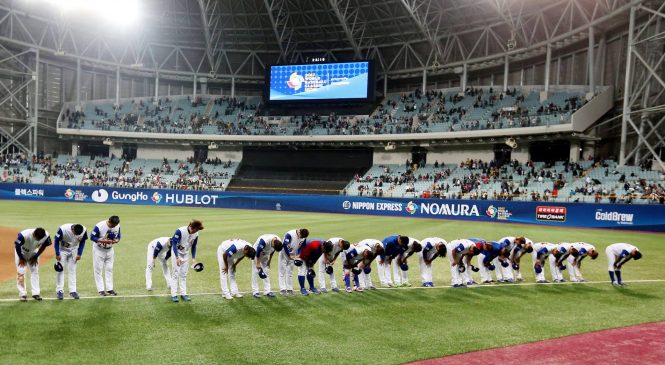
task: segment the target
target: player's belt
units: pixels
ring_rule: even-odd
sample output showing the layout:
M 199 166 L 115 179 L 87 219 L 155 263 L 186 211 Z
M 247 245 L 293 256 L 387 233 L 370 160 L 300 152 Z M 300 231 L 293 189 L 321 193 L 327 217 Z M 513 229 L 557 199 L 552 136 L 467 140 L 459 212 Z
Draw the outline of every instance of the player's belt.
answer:
M 61 247 L 68 248 L 72 247 L 73 245 L 72 243 L 66 242 L 62 241 L 64 242 L 61 242 Z
M 97 245 L 99 248 L 106 249 L 111 249 L 112 247 L 113 246 L 108 247 L 104 247 L 104 245 L 102 244 L 97 243 Z

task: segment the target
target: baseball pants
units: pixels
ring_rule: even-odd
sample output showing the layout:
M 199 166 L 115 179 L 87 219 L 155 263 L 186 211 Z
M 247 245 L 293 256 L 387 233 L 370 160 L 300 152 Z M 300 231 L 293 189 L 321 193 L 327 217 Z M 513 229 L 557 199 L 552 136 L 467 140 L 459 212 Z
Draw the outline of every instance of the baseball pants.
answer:
M 63 272 L 56 272 L 56 292 L 64 292 L 64 283 L 65 269 L 67 272 L 69 293 L 77 292 L 77 286 L 76 271 L 77 263 L 76 259 L 78 248 L 78 246 L 65 249 L 63 248 L 60 249 L 60 262 L 63 267 Z
M 278 266 L 278 280 L 280 291 L 285 290 L 293 290 L 293 276 L 294 260 L 291 260 L 286 253 L 282 250 L 279 255 Z
M 167 287 L 170 288 L 171 278 L 171 274 L 166 257 L 168 250 L 166 249 L 162 250 L 158 255 L 156 259 L 154 259 L 154 253 L 156 242 L 151 242 L 148 246 L 147 253 L 146 276 L 146 289 L 151 290 L 152 288 L 152 279 L 153 271 L 158 261 L 160 263 Z
M 253 294 L 259 293 L 259 280 L 263 281 L 264 290 L 264 294 L 267 294 L 271 292 L 271 288 L 269 272 L 269 268 L 267 264 L 268 259 L 260 260 L 260 265 L 266 275 L 269 275 L 264 279 L 260 279 L 258 275 L 258 270 L 253 262 L 251 266 L 251 285 Z
M 27 259 L 24 267 L 19 267 L 19 259 L 18 254 L 14 251 L 15 259 L 15 263 L 17 271 L 17 286 L 19 293 L 19 297 L 27 296 L 27 292 L 25 283 L 27 271 L 30 271 L 30 282 L 32 295 L 40 295 L 39 270 L 39 263 L 37 262 L 33 265 L 29 264 Z
M 107 249 L 99 247 L 99 245 L 95 243 L 92 250 L 93 260 L 93 269 L 95 282 L 98 292 L 113 290 L 113 274 L 114 252 L 113 247 Z
M 174 254 L 171 255 L 171 265 L 172 271 L 170 285 L 171 292 L 171 296 L 178 296 L 178 288 L 181 295 L 187 295 L 187 276 L 189 268 L 190 257 L 189 253 L 185 255 L 181 254 L 177 258 Z M 177 263 L 177 259 L 179 257 L 181 259 L 181 263 L 178 267 Z
M 485 266 L 484 261 L 486 259 L 486 255 L 482 253 L 481 252 L 478 256 L 478 265 L 480 276 L 482 282 L 488 282 L 494 279 L 492 277 L 492 272 Z M 494 262 L 499 260 L 495 259 L 491 261 L 493 262 L 491 263 L 495 265 L 495 272 L 500 266 Z
M 433 282 L 432 276 L 432 268 L 431 264 L 429 265 L 426 264 L 424 258 L 421 251 L 418 253 L 419 259 L 419 263 L 422 282 L 422 284 L 428 283 L 429 282 Z
M 325 257 L 321 256 L 318 261 L 318 277 L 319 285 L 321 289 L 326 289 L 326 275 L 329 279 L 330 283 L 332 289 L 338 288 L 338 286 L 335 278 L 334 271 L 332 274 L 328 274 L 324 271 L 327 265 L 324 262 L 324 258 Z
M 556 264 L 557 259 L 554 255 L 550 255 L 549 258 L 550 267 L 552 279 L 554 281 L 561 281 L 563 280 L 563 276 L 561 272 Z
M 542 270 L 539 274 L 535 272 L 535 267 L 534 269 L 534 273 L 536 281 L 545 281 L 545 267 L 548 259 L 553 256 L 548 254 L 547 256 L 543 257 L 540 258 L 542 259 L 541 266 Z M 532 259 L 534 267 L 538 259 L 538 255 L 536 251 L 537 250 L 534 250 L 531 255 L 532 255 Z M 550 261 L 550 269 L 552 268 L 552 264 L 551 266 L 552 261 Z
M 568 269 L 569 273 L 570 281 L 575 282 L 581 281 L 584 280 L 580 270 L 579 263 L 576 263 L 576 258 L 571 255 L 567 258 L 568 264 Z

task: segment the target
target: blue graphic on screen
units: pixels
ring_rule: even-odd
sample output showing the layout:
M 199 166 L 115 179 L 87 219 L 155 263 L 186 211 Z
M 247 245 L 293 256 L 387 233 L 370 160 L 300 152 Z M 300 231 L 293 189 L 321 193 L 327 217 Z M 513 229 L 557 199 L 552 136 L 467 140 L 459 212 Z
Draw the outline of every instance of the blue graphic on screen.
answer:
M 270 75 L 270 89 L 269 100 L 276 101 L 339 99 L 364 99 L 368 97 L 368 84 L 369 62 L 333 63 L 295 65 L 271 66 Z

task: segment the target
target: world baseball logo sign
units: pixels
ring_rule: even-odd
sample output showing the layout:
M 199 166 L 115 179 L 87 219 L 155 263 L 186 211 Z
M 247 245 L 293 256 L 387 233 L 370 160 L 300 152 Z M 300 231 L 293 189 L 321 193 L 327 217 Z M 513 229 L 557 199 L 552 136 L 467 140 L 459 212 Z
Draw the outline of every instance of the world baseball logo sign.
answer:
M 538 206 L 536 209 L 536 218 L 538 221 L 559 222 L 566 222 L 566 207 L 548 206 Z

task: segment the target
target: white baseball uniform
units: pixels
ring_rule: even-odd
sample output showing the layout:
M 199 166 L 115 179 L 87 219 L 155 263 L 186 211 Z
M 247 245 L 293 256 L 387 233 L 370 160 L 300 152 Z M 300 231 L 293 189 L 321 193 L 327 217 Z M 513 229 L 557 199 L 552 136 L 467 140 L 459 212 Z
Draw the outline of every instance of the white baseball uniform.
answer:
M 569 275 L 572 282 L 584 281 L 583 277 L 580 270 L 582 260 L 587 257 L 589 252 L 593 250 L 596 250 L 594 246 L 584 242 L 576 242 L 571 244 L 578 252 L 577 256 L 575 257 L 572 255 L 568 256 L 567 260 L 569 265 L 568 266 Z
M 439 243 L 448 244 L 445 240 L 439 237 L 430 237 L 425 239 L 421 241 L 422 247 L 422 251 L 418 252 L 420 270 L 422 282 L 422 284 L 433 283 L 432 274 L 432 269 L 431 262 L 439 256 L 436 247 Z M 431 263 L 427 264 L 426 260 Z
M 551 265 L 550 265 L 553 281 L 557 282 L 561 282 L 565 281 L 562 272 L 559 268 L 559 264 L 563 265 L 571 253 L 572 244 L 567 242 L 562 242 L 558 244 L 557 243 L 556 248 L 558 252 L 556 257 L 551 254 L 549 258 Z
M 632 251 L 637 249 L 639 251 L 636 246 L 626 243 L 615 243 L 610 245 L 606 249 L 606 253 L 608 260 L 608 271 L 614 272 L 616 270 L 614 266 L 620 259 L 630 254 Z
M 220 278 L 222 294 L 226 296 L 239 294 L 239 292 L 236 280 L 236 272 L 233 266 L 235 261 L 244 257 L 244 248 L 252 245 L 246 241 L 239 239 L 230 239 L 222 242 L 218 247 L 217 254 L 220 271 Z M 228 267 L 225 267 L 223 256 L 226 255 L 227 259 Z M 222 271 L 226 269 L 226 273 Z
M 350 266 L 355 266 L 364 260 L 364 252 L 368 251 L 373 253 L 377 252 L 375 248 L 377 244 L 381 245 L 381 241 L 373 239 L 365 239 L 355 245 L 351 245 L 350 248 L 342 253 L 343 257 L 343 266 L 352 265 Z M 364 267 L 358 267 L 361 271 L 354 281 L 358 280 L 357 286 L 360 288 L 368 287 L 372 285 L 370 276 L 363 271 Z M 345 279 L 345 284 L 347 289 L 350 288 L 351 270 L 347 269 L 344 269 Z
M 401 260 L 414 253 L 413 246 L 414 243 L 421 243 L 416 239 L 409 236 L 409 241 L 407 247 L 405 251 L 397 256 L 391 263 L 392 271 L 395 285 L 408 285 L 408 271 L 402 270 L 398 262 Z
M 325 277 L 328 276 L 331 286 L 334 289 L 338 288 L 337 281 L 336 283 L 334 272 L 331 274 L 327 274 L 325 270 L 327 266 L 332 266 L 337 256 L 343 251 L 342 244 L 343 238 L 335 237 L 329 239 L 333 244 L 333 248 L 331 252 L 322 254 L 318 261 L 318 278 L 320 286 L 320 289 L 325 290 L 326 288 L 326 282 Z
M 465 273 L 470 270 L 468 260 L 466 256 L 470 251 L 472 247 L 477 246 L 473 241 L 466 239 L 459 239 L 451 241 L 446 245 L 447 249 L 447 255 L 449 259 L 452 280 L 451 281 L 452 285 L 458 285 L 463 284 L 465 279 L 469 277 L 459 273 L 457 265 L 454 256 L 464 256 L 460 264 L 465 266 Z
M 299 230 L 295 229 L 287 232 L 284 237 L 283 244 L 283 250 L 280 252 L 278 265 L 279 283 L 280 291 L 289 290 L 293 291 L 293 270 L 295 266 L 293 261 L 290 256 L 298 256 L 304 242 L 305 238 L 300 238 L 297 233 Z
M 171 296 L 177 296 L 178 288 L 180 289 L 180 295 L 187 295 L 187 276 L 190 265 L 190 253 L 192 260 L 195 260 L 198 240 L 199 232 L 193 233 L 189 233 L 189 226 L 185 225 L 177 229 L 171 239 L 171 268 L 172 272 L 170 285 L 171 289 Z M 177 264 L 178 257 L 181 261 L 181 265 Z
M 40 295 L 38 251 L 43 245 L 47 246 L 51 244 L 50 234 L 47 231 L 45 235 L 41 240 L 36 240 L 33 236 L 34 229 L 25 229 L 18 234 L 15 243 L 15 263 L 17 271 L 17 287 L 19 292 L 19 296 L 23 297 L 27 296 L 27 292 L 25 283 L 26 265 L 29 269 L 32 295 Z M 20 267 L 19 262 L 22 258 L 25 262 L 25 266 Z M 30 264 L 29 259 L 37 258 L 34 264 Z
M 81 257 L 85 246 L 85 242 L 88 238 L 87 233 L 87 229 L 83 225 L 83 231 L 81 235 L 76 236 L 72 230 L 73 224 L 64 224 L 59 227 L 54 239 L 54 245 L 56 257 L 60 257 L 60 262 L 63 267 L 63 272 L 56 272 L 56 293 L 64 291 L 64 270 L 67 270 L 68 282 L 69 293 L 77 292 L 76 268 L 77 264 L 76 256 Z
M 113 290 L 113 275 L 114 253 L 114 244 L 104 244 L 97 241 L 101 239 L 121 240 L 121 235 L 120 226 L 119 224 L 112 228 L 108 227 L 107 220 L 103 220 L 96 224 L 91 234 L 90 238 L 94 243 L 92 250 L 94 278 L 98 292 L 109 291 Z
M 256 252 L 255 260 L 251 266 L 251 282 L 253 294 L 259 293 L 259 287 L 258 280 L 260 279 L 258 275 L 259 272 L 256 266 L 257 262 L 259 264 L 265 274 L 268 275 L 263 281 L 264 287 L 264 293 L 267 294 L 271 292 L 270 276 L 269 275 L 270 268 L 268 263 L 275 250 L 272 245 L 272 240 L 280 238 L 276 235 L 272 234 L 265 234 L 258 237 L 257 240 L 253 246 Z
M 518 281 L 522 281 L 523 279 L 520 269 L 516 270 L 513 269 L 512 264 L 515 263 L 519 265 L 519 263 L 521 256 L 527 253 L 526 246 L 530 245 L 533 246 L 533 242 L 529 239 L 525 237 L 526 244 L 519 246 L 515 241 L 516 237 L 509 236 L 501 238 L 498 242 L 502 242 L 506 244 L 506 247 L 510 253 L 509 260 L 512 266 L 504 267 L 498 265 L 498 259 L 495 259 L 495 266 L 497 266 L 496 272 L 497 280 L 510 281 L 517 279 Z
M 167 287 L 170 289 L 171 277 L 171 273 L 168 265 L 168 261 L 171 256 L 171 237 L 160 237 L 153 240 L 148 244 L 147 249 L 146 280 L 146 290 L 152 290 L 152 277 L 153 271 L 156 265 L 157 261 L 160 263 Z
M 545 282 L 545 261 L 549 259 L 551 272 L 554 265 L 554 258 L 551 254 L 553 250 L 558 246 L 552 243 L 542 242 L 538 242 L 533 244 L 532 260 L 535 267 L 536 262 L 540 261 L 542 271 L 539 273 L 535 273 L 535 269 L 534 267 L 534 272 L 536 281 Z

